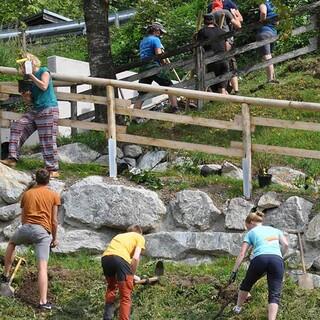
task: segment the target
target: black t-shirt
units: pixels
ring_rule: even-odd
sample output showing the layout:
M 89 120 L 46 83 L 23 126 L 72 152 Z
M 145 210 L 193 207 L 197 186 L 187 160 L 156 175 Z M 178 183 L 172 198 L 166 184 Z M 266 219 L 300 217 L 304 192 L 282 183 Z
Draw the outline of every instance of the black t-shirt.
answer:
M 218 53 L 226 51 L 225 50 L 225 41 L 223 37 L 220 36 L 226 33 L 226 32 L 221 29 L 217 27 L 210 27 L 206 26 L 199 30 L 197 37 L 198 41 L 202 42 L 208 40 L 213 40 L 208 44 L 203 46 L 205 51 L 213 50 L 214 53 Z

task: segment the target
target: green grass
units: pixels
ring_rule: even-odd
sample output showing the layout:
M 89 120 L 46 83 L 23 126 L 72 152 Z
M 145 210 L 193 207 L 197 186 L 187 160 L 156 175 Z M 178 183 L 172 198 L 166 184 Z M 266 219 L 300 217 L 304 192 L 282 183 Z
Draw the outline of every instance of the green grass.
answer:
M 136 286 L 133 295 L 133 307 L 132 320 L 147 320 L 151 319 L 164 320 L 170 319 L 181 320 L 189 319 L 196 320 L 212 319 L 221 307 L 221 301 L 217 300 L 218 289 L 226 284 L 235 260 L 229 257 L 221 257 L 211 263 L 194 266 L 179 263 L 165 262 L 165 274 L 159 285 L 149 286 Z M 58 308 L 51 312 L 39 312 L 31 306 L 18 299 L 0 297 L 0 318 L 5 320 L 22 319 L 60 319 L 97 320 L 102 318 L 105 289 L 99 257 L 84 252 L 73 254 L 52 254 L 49 263 L 50 291 Z M 301 289 L 288 278 L 286 277 L 278 320 L 292 320 L 317 319 L 317 314 L 320 302 L 320 290 L 305 291 Z M 245 306 L 242 313 L 236 316 L 230 313 L 234 300 L 225 310 L 226 319 L 248 320 L 259 320 L 266 319 L 267 290 L 266 280 L 262 279 L 252 290 L 253 300 Z M 21 268 L 14 284 L 15 287 L 24 288 L 23 281 L 30 271 L 37 272 L 33 255 L 30 250 L 27 254 L 28 267 Z M 149 259 L 143 259 L 138 274 L 151 276 L 156 262 Z M 244 269 L 241 269 L 236 282 L 237 287 L 244 276 Z

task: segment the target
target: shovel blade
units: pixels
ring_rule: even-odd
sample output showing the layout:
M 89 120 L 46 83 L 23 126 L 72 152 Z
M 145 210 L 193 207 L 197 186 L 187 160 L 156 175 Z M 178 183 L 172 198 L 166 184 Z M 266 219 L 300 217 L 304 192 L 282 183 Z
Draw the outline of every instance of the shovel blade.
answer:
M 1 286 L 0 290 L 0 294 L 1 296 L 10 297 L 14 296 L 14 288 L 8 284 L 4 283 L 2 283 Z
M 313 279 L 312 276 L 306 273 L 307 274 L 300 275 L 298 279 L 298 283 L 299 287 L 306 289 L 314 289 Z

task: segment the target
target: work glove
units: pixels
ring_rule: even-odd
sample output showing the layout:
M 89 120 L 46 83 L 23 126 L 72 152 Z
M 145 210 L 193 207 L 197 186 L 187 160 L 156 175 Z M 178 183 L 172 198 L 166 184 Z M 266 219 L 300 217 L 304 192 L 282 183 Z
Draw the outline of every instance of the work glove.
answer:
M 237 272 L 235 272 L 233 271 L 230 276 L 228 284 L 229 283 L 230 284 L 234 282 L 236 280 Z

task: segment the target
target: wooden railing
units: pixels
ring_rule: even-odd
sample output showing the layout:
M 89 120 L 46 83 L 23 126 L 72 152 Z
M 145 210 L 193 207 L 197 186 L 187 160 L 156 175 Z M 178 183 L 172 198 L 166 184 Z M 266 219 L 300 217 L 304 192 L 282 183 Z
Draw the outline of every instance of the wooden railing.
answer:
M 105 104 L 108 109 L 108 124 L 103 124 L 83 121 L 60 119 L 58 125 L 91 130 L 105 131 L 108 137 L 109 159 L 109 172 L 112 177 L 116 176 L 116 141 L 183 150 L 195 151 L 232 157 L 242 158 L 244 176 L 243 185 L 245 198 L 251 198 L 252 183 L 251 162 L 252 152 L 260 152 L 308 158 L 320 159 L 320 151 L 256 144 L 251 144 L 251 134 L 257 126 L 277 127 L 290 129 L 320 131 L 320 123 L 294 121 L 255 117 L 250 117 L 250 107 L 257 105 L 268 108 L 284 108 L 314 111 L 320 111 L 320 103 L 316 103 L 293 101 L 237 96 L 228 96 L 194 90 L 148 85 L 116 80 L 80 76 L 76 77 L 62 74 L 52 74 L 53 79 L 71 83 L 86 84 L 106 87 L 106 97 L 71 93 L 65 93 L 57 92 L 58 100 L 77 101 L 84 101 L 94 103 Z M 115 88 L 121 88 L 161 94 L 169 94 L 208 101 L 215 101 L 235 103 L 242 105 L 242 114 L 237 116 L 231 121 L 227 121 L 183 115 L 168 114 L 152 111 L 139 110 L 130 108 L 131 102 L 127 100 L 115 98 Z M 153 138 L 142 136 L 127 134 L 126 127 L 116 125 L 116 114 L 187 124 L 220 129 L 242 131 L 242 141 L 231 141 L 229 147 L 224 147 Z M 20 118 L 20 114 L 0 110 L 0 127 L 8 127 L 11 121 Z M 18 94 L 17 85 L 5 83 L 0 85 L 0 95 Z M 0 67 L 0 73 L 17 75 L 18 71 L 14 68 Z

